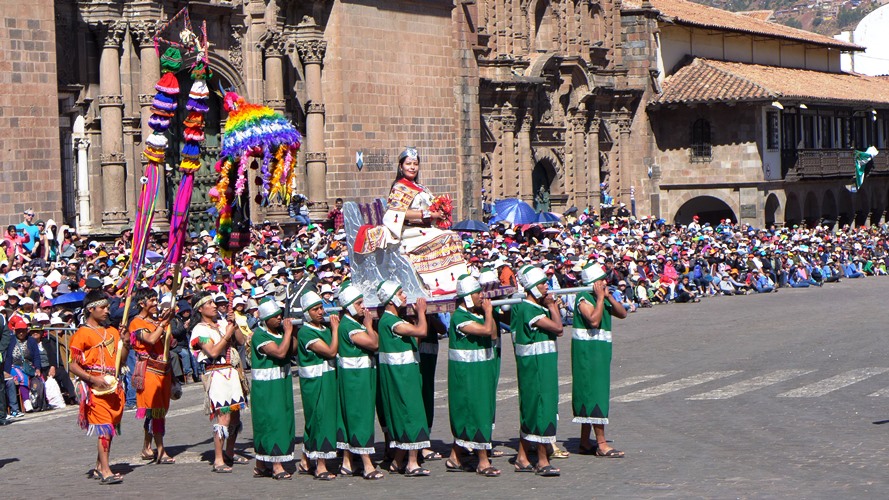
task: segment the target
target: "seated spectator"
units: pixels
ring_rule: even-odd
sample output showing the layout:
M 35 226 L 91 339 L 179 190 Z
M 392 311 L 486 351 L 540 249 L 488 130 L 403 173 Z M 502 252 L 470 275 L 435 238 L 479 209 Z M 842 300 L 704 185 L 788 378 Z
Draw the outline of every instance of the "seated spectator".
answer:
M 828 259 L 824 265 L 820 269 L 822 277 L 822 282 L 827 283 L 840 282 L 839 270 L 836 268 L 834 259 Z
M 649 287 L 648 289 L 649 281 L 645 278 L 640 278 L 636 287 L 636 292 L 635 290 L 636 297 L 639 307 L 646 308 L 652 307 L 651 299 L 650 301 L 649 296 Z
M 637 307 L 635 303 L 632 302 L 628 299 L 626 294 L 627 290 L 627 282 L 624 280 L 619 280 L 617 287 L 612 290 L 612 295 L 616 301 L 622 305 L 628 312 L 635 312 Z
M 696 287 L 690 280 L 689 275 L 683 275 L 676 287 L 676 295 L 675 300 L 677 303 L 698 302 L 700 301 Z
M 754 268 L 751 272 L 750 282 L 751 287 L 758 293 L 767 293 L 776 291 L 772 282 L 765 276 L 760 273 L 759 270 Z
M 850 261 L 846 261 L 846 262 L 843 266 L 843 273 L 846 278 L 860 278 L 864 276 L 858 269 L 854 262 Z

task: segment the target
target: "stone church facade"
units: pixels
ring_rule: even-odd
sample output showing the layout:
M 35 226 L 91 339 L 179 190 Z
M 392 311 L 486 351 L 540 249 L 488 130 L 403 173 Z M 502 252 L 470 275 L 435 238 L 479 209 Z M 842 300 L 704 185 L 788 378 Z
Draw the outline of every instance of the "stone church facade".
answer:
M 634 136 L 633 117 L 651 78 L 651 59 L 643 37 L 634 35 L 645 23 L 622 26 L 618 0 L 391 0 L 211 0 L 188 3 L 193 25 L 207 21 L 213 88 L 234 89 L 251 101 L 263 103 L 287 115 L 306 136 L 298 159 L 303 171 L 296 188 L 310 199 L 314 216 L 322 218 L 335 198 L 364 201 L 384 196 L 393 180 L 397 153 L 406 146 L 419 147 L 422 157 L 421 181 L 434 192 L 454 194 L 460 218 L 481 218 L 485 202 L 514 196 L 554 211 L 595 204 L 605 181 L 612 196 L 628 202 L 634 180 L 621 175 L 621 166 L 630 162 L 634 142 L 644 140 L 644 131 Z M 52 6 L 55 22 L 61 174 L 61 219 L 88 234 L 111 234 L 133 223 L 144 163 L 141 156 L 154 84 L 159 76 L 159 59 L 152 40 L 161 24 L 187 3 L 177 1 L 56 0 Z M 214 163 L 225 118 L 218 101 L 211 106 L 202 168 L 196 177 L 192 222 L 196 229 L 212 225 L 206 191 L 215 181 Z M 158 204 L 157 229 L 163 229 L 178 178 L 175 167 L 178 148 L 174 131 L 168 156 L 171 162 Z M 287 220 L 286 207 L 249 207 L 252 220 Z

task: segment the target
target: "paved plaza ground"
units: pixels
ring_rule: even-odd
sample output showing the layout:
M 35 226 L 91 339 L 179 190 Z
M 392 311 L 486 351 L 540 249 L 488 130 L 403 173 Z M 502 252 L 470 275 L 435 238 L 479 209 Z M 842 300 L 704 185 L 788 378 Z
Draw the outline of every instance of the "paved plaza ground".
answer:
M 889 484 L 889 372 L 886 295 L 889 278 L 869 278 L 861 282 L 846 281 L 819 289 L 783 290 L 776 294 L 710 298 L 699 304 L 675 304 L 642 311 L 615 323 L 612 406 L 607 437 L 628 456 L 615 460 L 576 455 L 554 462 L 564 473 L 559 479 L 514 473 L 508 459 L 514 454 L 518 423 L 518 406 L 512 346 L 505 342 L 494 439 L 507 456 L 495 461 L 504 477 L 489 479 L 466 473 L 446 473 L 443 461 L 427 463 L 434 475 L 425 479 L 393 476 L 374 482 L 344 477 L 328 484 L 297 475 L 292 482 L 252 478 L 251 466 L 239 466 L 229 475 L 211 474 L 208 460 L 212 458 L 211 428 L 201 409 L 200 384 L 190 384 L 181 400 L 173 402 L 166 441 L 179 463 L 173 466 L 147 465 L 138 458 L 142 432 L 133 412 L 124 414 L 123 436 L 114 440 L 111 468 L 126 475 L 123 485 L 102 486 L 84 476 L 95 455 L 95 439 L 81 436 L 74 408 L 33 415 L 0 429 L 0 498 L 80 498 L 111 495 L 128 498 L 215 497 L 413 498 L 541 496 L 567 498 L 769 498 L 886 498 Z M 569 333 L 560 340 L 561 386 L 559 440 L 570 452 L 577 452 L 579 425 L 571 423 Z M 446 392 L 446 349 L 439 357 L 437 404 L 433 434 L 435 448 L 445 454 L 450 440 Z M 248 457 L 252 451 L 249 411 L 239 447 Z M 301 409 L 297 402 L 297 426 L 302 429 Z

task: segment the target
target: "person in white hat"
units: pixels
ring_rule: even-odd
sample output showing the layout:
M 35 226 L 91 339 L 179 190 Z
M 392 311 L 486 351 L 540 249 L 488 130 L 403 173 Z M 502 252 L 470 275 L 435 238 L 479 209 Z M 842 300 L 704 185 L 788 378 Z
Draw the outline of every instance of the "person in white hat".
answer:
M 513 332 L 520 405 L 520 443 L 514 466 L 517 472 L 533 472 L 542 476 L 559 476 L 561 471 L 549 464 L 548 445 L 555 445 L 558 416 L 558 355 L 556 347 L 556 338 L 562 335 L 563 327 L 557 303 L 548 291 L 546 274 L 539 268 L 528 265 L 519 270 L 519 281 L 527 294 L 523 302 L 513 305 L 511 309 L 511 328 Z M 538 461 L 535 467 L 530 462 L 528 456 L 532 444 L 537 446 Z
M 282 318 L 282 310 L 274 300 L 268 299 L 259 306 L 259 325 L 253 330 L 251 346 L 252 368 L 251 405 L 255 462 L 254 477 L 272 477 L 277 480 L 286 480 L 292 477 L 283 467 L 283 463 L 294 460 L 295 436 L 296 428 L 294 412 L 292 375 L 290 370 L 291 358 L 295 352 L 292 322 Z M 237 308 L 241 299 L 237 298 L 234 302 Z
M 387 280 L 380 283 L 377 288 L 377 296 L 384 310 L 378 322 L 380 390 L 384 421 L 380 425 L 386 430 L 389 446 L 397 450 L 389 472 L 403 472 L 407 477 L 428 476 L 431 472 L 418 464 L 418 451 L 430 446 L 428 425 L 422 394 L 422 381 L 419 366 L 419 354 L 416 338 L 427 336 L 426 303 L 424 298 L 419 298 L 414 306 L 417 314 L 417 324 L 411 324 L 399 316 L 406 305 L 407 297 L 399 283 Z
M 622 458 L 624 453 L 613 448 L 607 443 L 604 433 L 604 427 L 608 422 L 610 391 L 610 370 L 612 355 L 612 317 L 623 319 L 627 317 L 627 311 L 607 290 L 604 270 L 599 264 L 591 263 L 581 271 L 581 281 L 586 286 L 593 286 L 593 293 L 585 292 L 578 294 L 576 312 L 573 322 L 573 330 L 571 343 L 572 391 L 573 423 L 581 423 L 580 453 L 611 458 Z M 591 429 L 595 432 L 596 445 L 590 442 Z
M 305 320 L 297 335 L 300 385 L 300 389 L 305 421 L 303 444 L 303 455 L 298 471 L 303 474 L 311 472 L 309 460 L 314 460 L 316 464 L 314 475 L 316 479 L 327 481 L 335 479 L 337 475 L 329 471 L 326 466 L 327 460 L 336 458 L 337 430 L 338 425 L 337 406 L 338 397 L 335 364 L 338 348 L 338 337 L 331 332 L 337 330 L 339 322 L 338 316 L 334 314 L 330 315 L 330 329 L 324 323 L 325 313 L 321 298 L 316 292 L 308 292 L 299 299 Z
M 343 310 L 343 315 L 338 327 L 339 346 L 338 351 L 338 370 L 337 377 L 343 442 L 337 442 L 337 447 L 343 451 L 343 459 L 340 471 L 340 475 L 353 475 L 353 455 L 359 455 L 363 464 L 362 478 L 369 480 L 383 479 L 384 475 L 372 462 L 371 456 L 374 452 L 374 439 L 375 411 L 377 388 L 377 371 L 374 355 L 379 345 L 379 337 L 373 326 L 372 317 L 365 311 L 363 294 L 354 286 L 347 286 L 339 292 L 339 302 Z
M 240 410 L 245 409 L 247 402 L 238 372 L 231 364 L 232 352 L 238 345 L 242 345 L 246 340 L 234 323 L 233 319 L 223 328 L 220 323 L 217 306 L 212 293 L 206 292 L 194 297 L 193 310 L 200 320 L 192 330 L 189 341 L 199 363 L 204 364 L 208 401 L 213 427 L 214 449 L 215 453 L 212 471 L 219 473 L 231 473 L 231 467 L 227 462 L 236 460 L 241 464 L 243 457 L 234 458 L 234 445 L 241 426 Z
M 487 452 L 493 448 L 491 441 L 496 402 L 497 370 L 494 343 L 497 337 L 498 329 L 490 299 L 482 298 L 480 283 L 473 276 L 465 275 L 458 278 L 456 306 L 449 327 L 448 372 L 448 401 L 450 422 L 454 440 L 450 456 L 445 465 L 450 472 L 466 470 L 461 459 L 462 449 L 475 450 L 479 459 L 477 473 L 486 477 L 498 477 L 501 471 L 492 466 Z

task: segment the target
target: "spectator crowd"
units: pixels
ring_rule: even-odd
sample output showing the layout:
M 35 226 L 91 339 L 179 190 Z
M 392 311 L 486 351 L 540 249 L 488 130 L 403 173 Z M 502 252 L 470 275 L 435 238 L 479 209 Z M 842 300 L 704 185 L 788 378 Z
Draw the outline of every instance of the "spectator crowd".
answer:
M 495 272 L 502 286 L 517 286 L 516 273 L 527 263 L 545 270 L 550 290 L 580 286 L 581 269 L 592 260 L 604 266 L 609 293 L 630 312 L 657 304 L 697 302 L 706 297 L 778 292 L 782 288 L 818 287 L 843 280 L 886 275 L 888 225 L 832 228 L 824 226 L 758 228 L 728 220 L 701 222 L 697 217 L 688 225 L 667 224 L 663 219 L 624 216 L 602 220 L 590 211 L 574 212 L 552 225 L 493 224 L 486 232 L 460 233 L 471 275 Z M 110 302 L 110 324 L 123 330 L 124 299 L 121 287 L 129 262 L 132 234 L 126 229 L 114 240 L 98 241 L 50 220 L 37 220 L 33 211 L 27 209 L 20 224 L 9 226 L 0 246 L 1 305 L 0 342 L 5 388 L 0 395 L 0 424 L 5 425 L 27 412 L 62 407 L 78 400 L 66 368 L 66 340 L 82 320 L 82 292 L 102 290 Z M 339 199 L 325 226 L 307 221 L 284 227 L 266 221 L 252 229 L 251 246 L 227 258 L 216 247 L 214 235 L 205 230 L 190 235 L 178 290 L 173 275 L 156 276 L 166 246 L 161 235 L 151 237 L 142 281 L 155 284 L 159 297 L 176 297 L 177 311 L 171 322 L 173 374 L 182 380 L 199 380 L 200 368 L 187 344 L 193 323 L 191 301 L 198 293 L 212 291 L 221 319 L 234 311 L 246 319 L 248 329 L 258 325 L 258 308 L 265 297 L 273 297 L 286 312 L 298 307 L 298 298 L 309 290 L 318 293 L 326 305 L 335 305 L 340 285 L 350 277 L 349 255 Z M 573 295 L 565 295 L 560 302 L 563 324 L 570 325 L 574 311 Z M 127 391 L 127 408 L 135 408 L 135 391 Z

